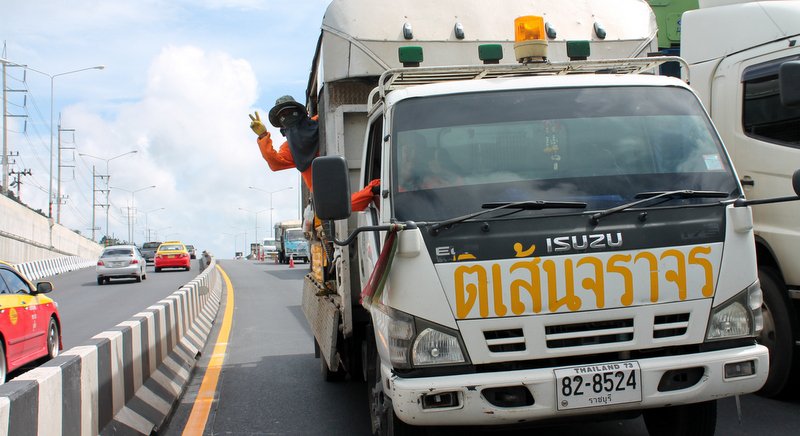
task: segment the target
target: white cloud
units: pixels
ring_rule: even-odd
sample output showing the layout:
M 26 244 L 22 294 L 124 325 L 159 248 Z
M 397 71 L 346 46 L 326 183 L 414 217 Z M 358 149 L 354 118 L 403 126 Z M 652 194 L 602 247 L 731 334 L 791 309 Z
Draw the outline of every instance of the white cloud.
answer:
M 33 2 L 5 1 L 0 19 L 0 39 L 8 43 L 7 58 L 52 74 L 103 64 L 106 69 L 72 74 L 55 79 L 55 115 L 61 114 L 63 127 L 75 129 L 74 151 L 65 150 L 63 162 L 76 168 L 66 168 L 62 177 L 62 191 L 70 196 L 61 214 L 63 224 L 91 235 L 92 187 L 91 165 L 104 175 L 106 161 L 72 155 L 83 152 L 106 159 L 134 150 L 139 152 L 110 161 L 111 186 L 133 190 L 154 185 L 158 186 L 135 193 L 137 216 L 135 241 L 143 242 L 146 211 L 148 227 L 159 231 L 159 238 L 177 237 L 225 258 L 233 255 L 234 241 L 242 251 L 247 231 L 247 243 L 254 239 L 256 215 L 260 239 L 267 236 L 270 216 L 275 220 L 297 218 L 300 180 L 297 170 L 271 172 L 258 151 L 254 134 L 250 131 L 248 113 L 259 110 L 264 119 L 275 98 L 288 93 L 302 99 L 321 20 L 329 0 L 313 0 L 291 3 L 268 0 L 122 0 L 111 2 L 95 0 L 45 0 Z M 27 136 L 11 132 L 12 149 L 21 151 L 18 164 L 33 168 L 34 174 L 22 188 L 23 201 L 47 212 L 50 81 L 45 75 L 30 73 L 27 78 L 28 102 Z M 118 188 L 111 192 L 110 231 L 118 237 L 127 237 L 125 211 L 132 195 Z M 252 185 L 268 191 L 294 186 L 292 190 L 274 194 L 273 214 L 269 213 L 269 194 L 247 188 Z M 105 211 L 96 208 L 97 227 L 105 228 Z M 10 123 L 18 133 L 23 130 L 21 120 Z M 283 138 L 270 127 L 278 146 Z M 104 203 L 102 194 L 95 202 Z

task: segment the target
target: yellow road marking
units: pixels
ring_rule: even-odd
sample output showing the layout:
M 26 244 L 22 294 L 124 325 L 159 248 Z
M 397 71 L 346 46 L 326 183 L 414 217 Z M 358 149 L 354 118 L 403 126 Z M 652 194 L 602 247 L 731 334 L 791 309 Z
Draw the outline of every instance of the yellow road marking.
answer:
M 188 420 L 184 428 L 183 435 L 202 435 L 206 426 L 210 410 L 214 400 L 219 377 L 224 360 L 232 323 L 234 303 L 234 290 L 230 279 L 221 267 L 216 265 L 224 280 L 227 288 L 226 307 L 221 327 L 205 374 Z

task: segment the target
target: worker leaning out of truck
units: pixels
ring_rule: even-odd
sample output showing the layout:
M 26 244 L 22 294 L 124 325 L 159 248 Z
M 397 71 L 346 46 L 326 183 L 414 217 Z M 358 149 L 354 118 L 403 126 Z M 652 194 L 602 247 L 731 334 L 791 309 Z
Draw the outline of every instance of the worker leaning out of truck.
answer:
M 269 120 L 272 125 L 279 128 L 281 132 L 287 139 L 277 151 L 273 148 L 271 136 L 262 122 L 257 111 L 253 115 L 249 115 L 251 120 L 250 128 L 258 135 L 257 142 L 262 155 L 272 171 L 277 171 L 294 168 L 301 172 L 302 177 L 309 190 L 313 192 L 311 161 L 319 154 L 318 116 L 309 117 L 304 106 L 296 101 L 292 96 L 286 95 L 277 99 L 275 105 L 269 112 Z M 379 189 L 380 181 L 375 179 L 362 189 L 351 196 L 351 210 L 356 211 L 361 211 L 365 209 Z

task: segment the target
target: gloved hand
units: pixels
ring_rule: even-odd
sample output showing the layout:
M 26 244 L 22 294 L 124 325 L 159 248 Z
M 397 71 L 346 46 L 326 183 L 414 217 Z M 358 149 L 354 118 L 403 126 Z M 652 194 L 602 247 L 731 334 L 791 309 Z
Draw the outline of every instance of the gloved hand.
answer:
M 380 179 L 373 179 L 368 185 L 371 189 L 372 195 L 376 195 L 380 194 Z
M 260 119 L 259 115 L 257 111 L 255 111 L 255 116 L 248 114 L 251 120 L 250 127 L 258 136 L 260 138 L 266 134 L 267 130 L 266 128 Z

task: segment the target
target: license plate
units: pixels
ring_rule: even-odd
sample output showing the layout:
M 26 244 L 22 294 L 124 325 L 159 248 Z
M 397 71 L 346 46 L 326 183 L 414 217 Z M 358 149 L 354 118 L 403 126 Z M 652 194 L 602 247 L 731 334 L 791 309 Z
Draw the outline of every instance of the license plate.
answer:
M 642 398 L 641 389 L 641 374 L 638 362 L 632 361 L 626 361 L 592 365 L 588 365 L 565 368 L 555 369 L 557 400 L 557 410 L 564 410 L 595 407 L 635 402 L 640 402 Z

